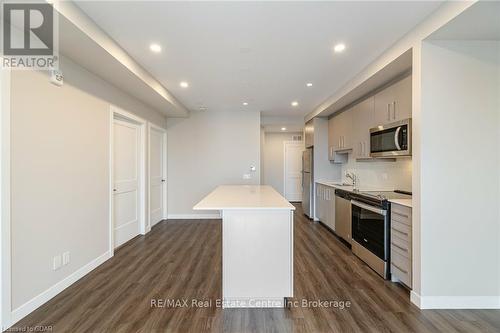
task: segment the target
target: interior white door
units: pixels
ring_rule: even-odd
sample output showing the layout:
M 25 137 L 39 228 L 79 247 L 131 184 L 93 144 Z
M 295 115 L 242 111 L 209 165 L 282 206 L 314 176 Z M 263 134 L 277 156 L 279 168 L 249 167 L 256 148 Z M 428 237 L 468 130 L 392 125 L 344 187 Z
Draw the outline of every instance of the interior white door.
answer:
M 139 188 L 140 176 L 140 126 L 133 123 L 115 119 L 113 130 L 113 173 L 114 179 L 113 200 L 114 216 L 114 242 L 115 248 L 121 245 L 139 234 L 140 194 Z
M 285 198 L 290 201 L 297 202 L 302 201 L 302 182 L 301 178 L 302 176 L 301 172 L 302 164 L 302 151 L 304 150 L 304 146 L 302 142 L 285 142 L 284 147 L 284 190 Z
M 150 215 L 151 227 L 165 218 L 165 189 L 166 185 L 165 164 L 165 152 L 166 154 L 165 140 L 166 132 L 157 128 L 151 127 L 150 132 Z

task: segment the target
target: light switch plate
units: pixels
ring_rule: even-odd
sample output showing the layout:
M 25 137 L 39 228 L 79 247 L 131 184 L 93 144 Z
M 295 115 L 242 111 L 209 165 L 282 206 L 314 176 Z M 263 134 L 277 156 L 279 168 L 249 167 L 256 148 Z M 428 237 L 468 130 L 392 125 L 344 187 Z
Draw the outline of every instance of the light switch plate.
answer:
M 62 265 L 62 260 L 61 255 L 58 255 L 53 257 L 53 270 L 58 270 Z
M 68 264 L 70 261 L 70 252 L 68 251 L 66 252 L 64 252 L 62 258 L 62 264 L 63 266 Z

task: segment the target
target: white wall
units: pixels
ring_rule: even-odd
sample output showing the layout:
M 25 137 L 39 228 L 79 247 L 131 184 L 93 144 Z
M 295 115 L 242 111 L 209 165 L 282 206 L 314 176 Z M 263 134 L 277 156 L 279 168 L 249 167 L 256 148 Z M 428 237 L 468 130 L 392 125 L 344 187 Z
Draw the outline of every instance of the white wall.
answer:
M 302 135 L 301 132 L 289 133 L 265 133 L 265 142 L 261 154 L 261 158 L 263 163 L 263 167 L 262 171 L 264 176 L 263 179 L 263 184 L 272 186 L 278 192 L 283 195 L 284 185 L 284 141 L 292 141 L 292 135 Z
M 220 184 L 260 184 L 260 113 L 240 111 L 224 112 L 192 112 L 189 118 L 168 118 L 168 176 L 167 180 L 168 192 L 168 212 L 170 218 L 192 217 L 194 215 L 213 214 L 218 212 L 193 212 L 192 207 Z M 243 174 L 249 174 L 253 177 L 248 180 L 243 179 Z M 251 173 L 249 168 L 253 165 L 257 168 L 256 172 Z
M 350 183 L 352 181 L 345 178 L 345 171 L 354 172 L 358 178 L 359 188 L 367 190 L 400 190 L 411 191 L 412 185 L 412 162 L 411 158 L 401 158 L 394 161 L 375 161 L 357 162 L 350 153 L 347 164 L 342 164 L 342 180 Z
M 498 208 L 500 200 L 500 97 L 500 43 L 484 41 L 434 41 L 422 43 L 422 58 L 421 161 L 421 294 L 423 306 L 438 307 L 442 304 L 490 306 L 500 307 L 499 273 L 500 261 L 499 237 L 500 215 Z
M 62 59 L 61 68 L 65 76 L 63 87 L 51 85 L 46 72 L 24 71 L 13 71 L 11 77 L 11 199 L 12 299 L 13 318 L 18 319 L 32 310 L 52 293 L 47 290 L 108 252 L 109 212 L 109 112 L 111 103 L 147 119 L 161 126 L 166 124 L 165 118 L 67 59 Z M 52 257 L 70 250 L 72 262 L 56 271 L 52 271 Z
M 314 128 L 314 142 L 313 155 L 314 181 L 323 180 L 328 180 L 339 181 L 341 178 L 341 165 L 330 162 L 328 152 L 328 118 L 314 118 L 313 122 Z

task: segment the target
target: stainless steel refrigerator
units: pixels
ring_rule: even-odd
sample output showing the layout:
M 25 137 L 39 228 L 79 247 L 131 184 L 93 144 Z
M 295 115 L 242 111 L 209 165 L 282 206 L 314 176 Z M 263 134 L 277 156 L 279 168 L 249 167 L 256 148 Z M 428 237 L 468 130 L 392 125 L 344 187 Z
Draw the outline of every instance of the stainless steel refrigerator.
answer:
M 308 148 L 303 152 L 302 159 L 302 204 L 303 210 L 305 215 L 312 219 L 313 217 L 313 209 L 314 205 L 313 200 L 314 200 L 313 175 L 313 148 Z

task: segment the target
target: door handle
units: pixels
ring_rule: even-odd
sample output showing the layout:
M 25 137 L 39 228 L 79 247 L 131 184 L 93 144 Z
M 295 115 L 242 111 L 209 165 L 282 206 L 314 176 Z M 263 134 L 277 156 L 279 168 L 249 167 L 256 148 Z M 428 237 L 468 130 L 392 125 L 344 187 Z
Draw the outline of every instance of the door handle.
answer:
M 396 101 L 394 101 L 393 104 L 393 118 L 395 121 L 396 117 Z
M 398 151 L 402 149 L 401 148 L 399 142 L 399 135 L 401 128 L 402 127 L 398 127 L 396 130 L 394 139 L 396 148 Z
M 408 271 L 405 270 L 400 267 L 393 262 L 391 260 L 391 264 L 399 270 L 405 274 L 408 274 Z
M 408 252 L 408 249 L 402 247 L 394 243 L 391 243 L 391 245 L 392 245 L 401 250 L 401 251 Z
M 118 189 L 113 189 L 113 192 L 116 192 L 117 190 Z
M 387 104 L 387 120 L 390 121 L 390 104 Z
M 163 179 L 162 178 L 161 182 L 165 182 L 167 180 Z
M 355 200 L 351 200 L 351 204 L 353 205 L 369 211 L 385 216 L 387 215 L 387 211 L 383 209 L 379 209 L 375 207 L 371 206 L 368 205 Z

